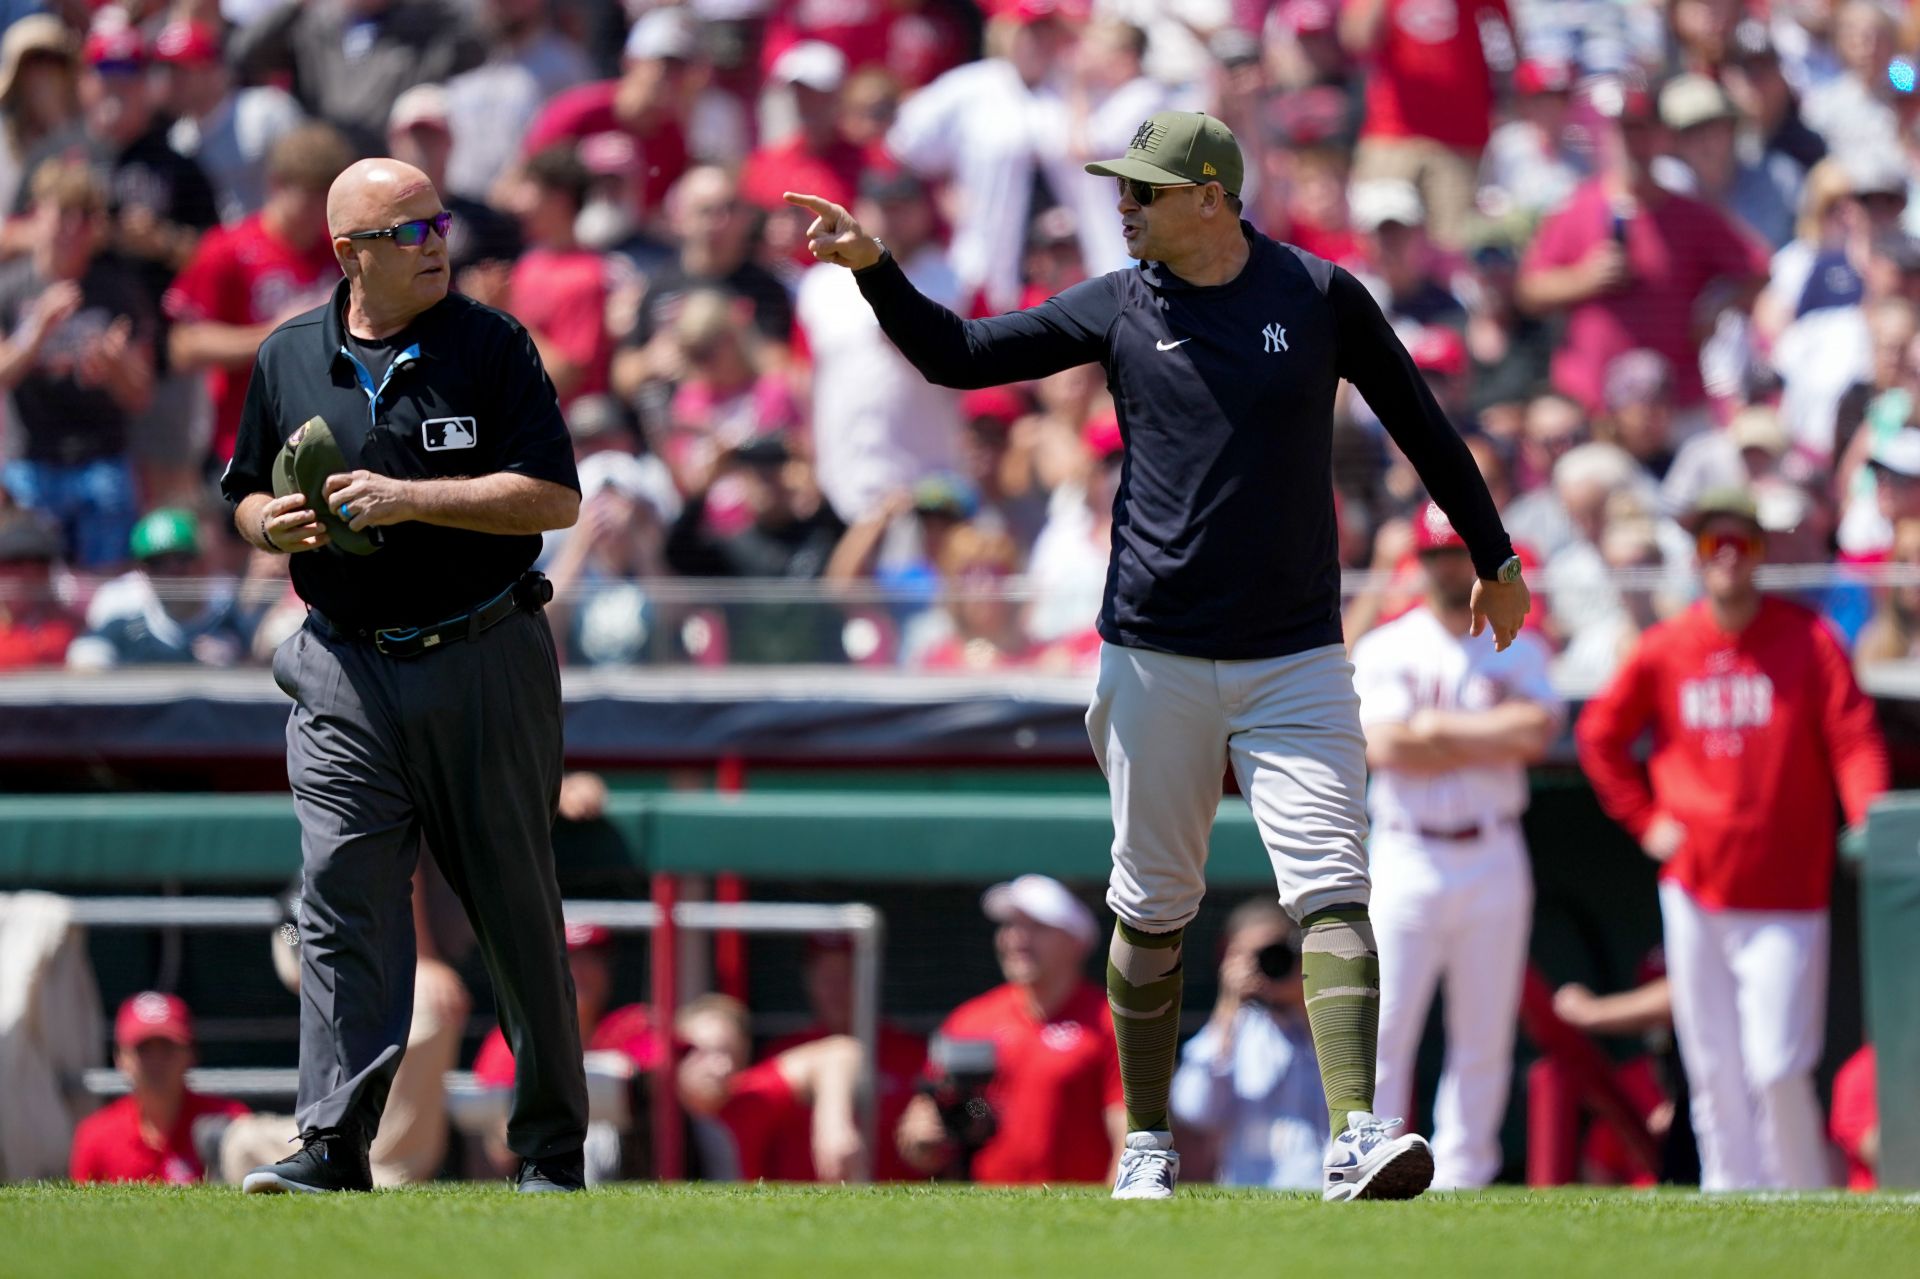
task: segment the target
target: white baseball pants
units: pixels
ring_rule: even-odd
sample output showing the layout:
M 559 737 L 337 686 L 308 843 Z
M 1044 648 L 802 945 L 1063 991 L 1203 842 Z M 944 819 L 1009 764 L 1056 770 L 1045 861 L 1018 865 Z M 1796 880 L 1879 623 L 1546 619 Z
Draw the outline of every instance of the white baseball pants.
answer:
M 1508 1099 L 1515 1028 L 1528 951 L 1533 890 L 1526 850 L 1517 822 L 1489 824 L 1475 840 L 1435 840 L 1412 832 L 1375 828 L 1370 853 L 1376 881 L 1370 913 L 1380 958 L 1381 1002 L 1375 1097 L 1375 1112 L 1386 1117 L 1410 1117 L 1416 1057 L 1436 989 L 1444 981 L 1445 1060 L 1431 1119 L 1436 1188 L 1481 1188 L 1491 1183 L 1501 1168 L 1500 1130 Z
M 1328 646 L 1285 657 L 1253 661 L 1212 661 L 1102 644 L 1096 694 L 1086 718 L 1094 753 L 1109 782 L 1115 834 L 1108 904 L 1120 920 L 1143 931 L 1162 932 L 1183 927 L 1196 916 L 1205 890 L 1204 870 L 1225 769 L 1230 764 L 1251 809 L 1276 875 L 1280 903 L 1297 919 L 1334 905 L 1367 903 L 1369 886 L 1366 860 L 1365 747 L 1349 661 L 1343 646 Z
M 1691 1093 L 1691 1116 L 1700 1151 L 1703 1190 L 1802 1189 L 1829 1186 L 1830 1170 L 1823 1118 L 1811 1076 L 1822 1051 L 1827 990 L 1829 919 L 1827 911 L 1707 910 L 1675 882 L 1663 881 L 1659 888 L 1676 1036 Z

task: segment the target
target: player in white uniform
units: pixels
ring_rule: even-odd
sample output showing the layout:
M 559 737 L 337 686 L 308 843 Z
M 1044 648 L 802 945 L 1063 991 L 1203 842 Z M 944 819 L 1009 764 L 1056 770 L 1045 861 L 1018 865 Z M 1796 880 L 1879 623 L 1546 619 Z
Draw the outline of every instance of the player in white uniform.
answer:
M 1445 980 L 1446 1059 L 1433 1114 L 1434 1186 L 1479 1187 L 1491 1182 L 1501 1166 L 1498 1135 L 1508 1095 L 1513 1037 L 1528 947 L 1532 884 L 1519 819 L 1528 801 L 1526 765 L 1539 759 L 1558 736 L 1566 711 L 1550 685 L 1546 647 L 1526 632 L 1504 651 L 1465 637 L 1465 621 L 1475 572 L 1464 544 L 1439 508 L 1430 504 L 1416 520 L 1415 543 L 1428 585 L 1425 604 L 1360 638 L 1352 657 L 1370 773 L 1371 860 L 1375 871 L 1371 913 L 1380 956 L 1381 1002 L 1375 1105 L 1380 1114 L 1411 1114 L 1414 1061 L 1437 984 Z

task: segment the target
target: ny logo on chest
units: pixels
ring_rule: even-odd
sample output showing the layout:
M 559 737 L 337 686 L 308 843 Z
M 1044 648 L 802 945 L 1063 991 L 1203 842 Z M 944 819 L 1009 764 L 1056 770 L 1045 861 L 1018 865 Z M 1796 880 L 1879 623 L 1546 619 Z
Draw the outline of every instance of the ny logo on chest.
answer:
M 1290 351 L 1286 338 L 1286 329 L 1277 323 L 1265 325 L 1261 331 L 1264 344 L 1263 349 L 1267 354 Z

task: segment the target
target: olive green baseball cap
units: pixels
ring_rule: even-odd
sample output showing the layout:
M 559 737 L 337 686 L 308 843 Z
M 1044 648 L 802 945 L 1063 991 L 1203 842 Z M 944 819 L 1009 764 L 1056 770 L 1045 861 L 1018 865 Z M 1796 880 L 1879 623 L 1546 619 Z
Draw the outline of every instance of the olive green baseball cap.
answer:
M 1138 180 L 1157 185 L 1219 182 L 1229 195 L 1239 195 L 1244 175 L 1243 157 L 1232 133 L 1222 121 L 1200 112 L 1164 111 L 1154 115 L 1140 125 L 1122 158 L 1086 164 L 1084 169 L 1091 174 Z

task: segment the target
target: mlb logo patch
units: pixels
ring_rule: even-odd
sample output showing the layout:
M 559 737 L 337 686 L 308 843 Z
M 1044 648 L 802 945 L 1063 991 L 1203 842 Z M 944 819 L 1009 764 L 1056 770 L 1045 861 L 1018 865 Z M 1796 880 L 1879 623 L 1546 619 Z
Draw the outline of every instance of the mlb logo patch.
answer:
M 477 435 L 476 420 L 472 417 L 449 417 L 426 420 L 422 426 L 424 448 L 428 451 L 443 451 L 475 448 Z

